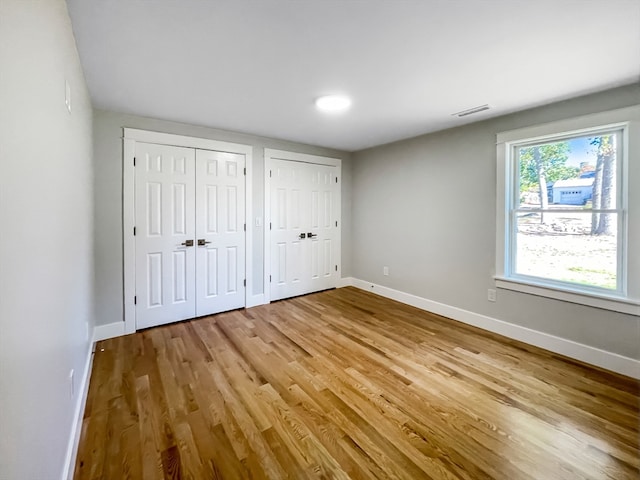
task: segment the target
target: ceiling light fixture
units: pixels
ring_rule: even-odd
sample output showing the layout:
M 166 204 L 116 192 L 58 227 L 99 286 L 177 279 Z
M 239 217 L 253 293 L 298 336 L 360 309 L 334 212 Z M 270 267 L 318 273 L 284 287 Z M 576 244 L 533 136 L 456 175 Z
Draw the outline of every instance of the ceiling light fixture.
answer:
M 317 98 L 315 104 L 318 109 L 322 111 L 327 112 L 335 113 L 342 112 L 348 109 L 351 104 L 351 99 L 343 95 L 328 95 Z
M 475 107 L 465 110 L 451 114 L 453 116 L 463 117 L 466 116 L 490 109 L 490 106 L 487 104 Z

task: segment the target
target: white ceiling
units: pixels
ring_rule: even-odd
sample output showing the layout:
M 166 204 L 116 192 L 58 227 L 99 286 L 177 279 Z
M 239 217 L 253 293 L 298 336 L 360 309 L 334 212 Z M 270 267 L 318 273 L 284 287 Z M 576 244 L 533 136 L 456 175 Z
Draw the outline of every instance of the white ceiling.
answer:
M 94 107 L 301 142 L 352 151 L 625 84 L 640 81 L 640 0 L 166 0 L 68 0 L 69 11 Z M 348 113 L 328 115 L 315 111 L 314 98 L 329 93 L 350 94 L 354 103 Z M 450 114 L 488 103 L 493 109 L 461 119 Z

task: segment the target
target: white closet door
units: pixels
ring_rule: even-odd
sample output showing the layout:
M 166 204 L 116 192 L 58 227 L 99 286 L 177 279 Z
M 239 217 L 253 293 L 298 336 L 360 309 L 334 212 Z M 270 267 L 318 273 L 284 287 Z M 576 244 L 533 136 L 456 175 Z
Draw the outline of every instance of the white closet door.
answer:
M 335 287 L 337 280 L 337 267 L 335 257 L 335 252 L 337 240 L 337 227 L 336 223 L 337 215 L 337 197 L 336 168 L 324 165 L 306 164 L 310 179 L 309 190 L 309 228 L 307 237 L 310 247 L 310 253 L 309 292 L 317 291 Z
M 195 153 L 192 149 L 136 142 L 135 151 L 136 162 L 135 201 L 136 239 L 136 328 L 139 329 L 190 318 L 195 316 L 195 213 Z
M 241 154 L 201 150 L 196 150 L 196 315 L 200 316 L 245 307 L 245 215 L 245 156 Z
M 337 283 L 336 258 L 336 244 L 338 237 L 336 222 L 339 205 L 337 203 L 336 167 L 273 158 L 271 166 L 271 287 L 271 301 L 335 287 Z
M 271 301 L 303 294 L 308 290 L 307 274 L 310 252 L 306 239 L 308 228 L 308 221 L 309 199 L 307 193 L 310 183 L 305 171 L 303 163 L 281 160 L 272 160 L 271 176 Z

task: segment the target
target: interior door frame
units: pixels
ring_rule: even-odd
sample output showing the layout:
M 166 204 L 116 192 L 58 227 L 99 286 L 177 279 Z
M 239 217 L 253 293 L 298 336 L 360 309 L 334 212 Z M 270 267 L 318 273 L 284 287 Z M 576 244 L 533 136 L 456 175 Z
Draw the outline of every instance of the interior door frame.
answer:
M 137 129 L 124 127 L 123 132 L 123 249 L 123 275 L 124 335 L 136 332 L 135 295 L 136 274 L 135 267 L 135 238 L 134 233 L 135 221 L 135 169 L 134 165 L 135 147 L 136 142 L 140 142 L 241 154 L 245 156 L 245 225 L 252 217 L 252 193 L 253 147 L 249 145 Z M 249 293 L 253 291 L 253 277 L 248 273 L 253 271 L 252 259 L 253 239 L 252 228 L 248 225 L 245 232 L 245 277 L 246 281 L 245 296 L 245 305 L 248 305 Z
M 264 154 L 265 166 L 264 175 L 265 179 L 264 192 L 264 210 L 265 214 L 264 231 L 264 291 L 264 303 L 267 304 L 271 302 L 271 223 L 271 180 L 272 160 L 285 160 L 304 163 L 332 166 L 337 168 L 336 176 L 338 180 L 337 199 L 338 203 L 337 214 L 338 227 L 337 232 L 336 255 L 335 260 L 338 266 L 335 286 L 338 287 L 342 272 L 341 252 L 342 226 L 341 192 L 342 188 L 342 160 L 337 158 L 326 157 L 274 149 L 264 148 Z

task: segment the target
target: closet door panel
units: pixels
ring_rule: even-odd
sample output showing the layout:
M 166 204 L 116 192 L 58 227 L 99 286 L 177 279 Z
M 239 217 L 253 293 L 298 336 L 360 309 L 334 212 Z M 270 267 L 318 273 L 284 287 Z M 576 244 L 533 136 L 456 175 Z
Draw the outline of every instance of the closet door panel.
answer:
M 194 317 L 196 310 L 195 266 L 195 247 L 188 244 L 195 239 L 195 153 L 193 149 L 136 142 L 135 216 L 136 228 L 136 328 L 140 329 Z
M 241 154 L 203 150 L 196 150 L 196 234 L 197 240 L 196 263 L 196 315 L 200 316 L 245 307 L 245 216 L 245 156 Z

